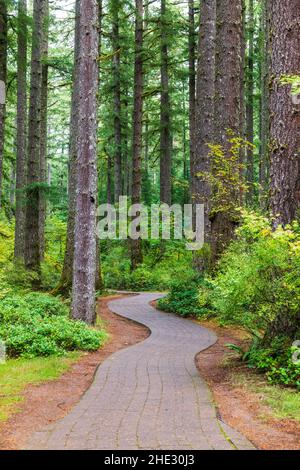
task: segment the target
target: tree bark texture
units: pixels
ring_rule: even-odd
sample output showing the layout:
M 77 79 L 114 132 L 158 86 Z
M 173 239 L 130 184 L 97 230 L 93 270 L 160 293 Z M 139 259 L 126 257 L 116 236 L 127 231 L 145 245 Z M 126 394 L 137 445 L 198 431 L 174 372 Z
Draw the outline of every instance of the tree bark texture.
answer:
M 196 57 L 196 44 L 195 13 L 195 5 L 194 0 L 189 0 L 189 117 L 190 139 L 190 163 L 191 175 L 195 174 L 194 173 L 195 151 L 196 140 L 195 142 L 196 111 L 196 71 L 195 67 Z M 193 179 L 192 182 L 193 185 Z
M 115 200 L 117 204 L 122 193 L 122 140 L 121 105 L 121 90 L 120 61 L 120 41 L 119 24 L 120 0 L 111 0 L 112 28 L 112 39 L 113 55 L 112 64 L 114 96 L 114 157 L 115 179 Z
M 161 25 L 161 105 L 160 128 L 161 135 L 160 138 L 160 197 L 161 203 L 171 204 L 172 196 L 172 176 L 171 172 L 172 158 L 171 115 L 171 108 L 169 88 L 169 68 L 168 45 L 169 38 L 168 31 L 167 8 L 166 0 L 161 0 L 161 15 L 160 19 Z
M 47 0 L 34 0 L 32 44 L 31 71 L 30 99 L 28 129 L 28 149 L 27 172 L 27 190 L 25 236 L 25 264 L 27 269 L 35 272 L 40 273 L 40 217 L 39 212 L 41 196 L 40 183 L 40 170 L 41 127 L 42 79 L 42 61 L 44 34 L 44 30 L 43 26 L 46 13 Z
M 16 260 L 24 261 L 25 235 L 25 194 L 24 194 L 26 182 L 26 139 L 27 133 L 26 129 L 27 125 L 27 81 L 26 77 L 27 65 L 27 37 L 28 33 L 27 18 L 27 0 L 19 0 L 18 5 L 18 32 L 17 79 L 17 136 L 16 140 L 17 144 L 16 153 L 16 203 L 15 226 L 15 235 L 14 256 Z
M 196 108 L 195 155 L 192 178 L 192 193 L 193 203 L 198 204 L 204 204 L 204 220 L 205 242 L 210 246 L 211 236 L 210 208 L 211 188 L 207 176 L 211 172 L 210 151 L 208 144 L 212 144 L 214 140 L 215 68 L 215 51 L 216 29 L 216 0 L 204 0 L 201 2 L 200 17 L 199 40 L 197 82 Z M 201 253 L 196 253 L 194 257 L 194 263 L 197 270 L 201 272 L 207 268 L 209 263 L 209 257 L 205 256 L 206 250 Z
M 48 129 L 48 65 L 49 33 L 49 1 L 47 0 L 46 1 L 43 29 L 43 40 L 42 63 L 42 79 L 41 102 L 41 129 L 40 152 L 40 182 L 42 183 L 40 195 L 40 201 L 39 214 L 40 220 L 39 224 L 40 242 L 40 257 L 43 261 L 45 250 L 45 234 L 46 212 L 47 208 L 46 199 L 47 171 L 47 151 Z
M 246 199 L 248 204 L 251 205 L 253 201 L 254 183 L 254 148 L 252 147 L 254 142 L 254 37 L 255 29 L 254 6 L 254 0 L 250 0 L 249 3 L 248 32 L 248 49 L 247 72 L 247 84 L 246 117 L 246 136 L 247 140 L 252 146 L 247 146 L 246 165 L 246 181 L 248 186 Z
M 271 70 L 270 113 L 270 168 L 271 190 L 270 208 L 274 218 L 274 226 L 290 224 L 299 214 L 300 200 L 300 163 L 299 159 L 300 137 L 300 111 L 299 100 L 291 95 L 291 86 L 282 83 L 284 77 L 300 74 L 300 39 L 299 0 L 274 0 L 269 2 L 270 16 L 270 41 L 271 53 L 270 66 Z
M 142 175 L 142 145 L 143 113 L 143 83 L 144 79 L 143 72 L 143 17 L 144 15 L 143 0 L 136 0 L 135 40 L 135 58 L 134 81 L 134 100 L 133 123 L 133 148 L 132 171 L 132 203 L 137 204 L 141 203 Z M 137 266 L 142 263 L 143 259 L 142 252 L 142 244 L 140 239 L 136 240 L 131 239 L 131 267 L 133 271 Z
M 98 7 L 97 0 L 80 0 L 80 37 L 79 82 L 78 131 L 78 146 L 76 192 L 75 241 L 72 298 L 72 318 L 80 319 L 89 324 L 93 324 L 96 318 L 95 303 L 95 288 L 97 264 L 96 231 L 97 185 L 97 104 L 99 74 L 98 67 L 98 52 L 99 44 L 98 21 Z
M 0 0 L 0 79 L 6 87 L 7 83 L 7 59 L 8 37 L 8 27 L 7 4 L 7 0 Z M 5 125 L 6 107 L 5 103 L 0 104 L 0 208 L 2 203 L 2 193 L 3 171 L 4 142 L 5 138 Z
M 241 86 L 242 64 L 242 0 L 217 0 L 217 19 L 216 64 L 215 133 L 215 140 L 216 144 L 221 145 L 225 153 L 225 158 L 231 159 L 229 138 L 233 136 L 240 137 L 241 119 Z M 236 224 L 231 214 L 221 210 L 217 209 L 212 218 L 212 261 L 215 262 L 233 237 Z M 227 196 L 230 201 L 238 201 L 240 196 L 237 192 L 236 186 L 232 185 L 227 188 Z M 233 167 L 231 171 L 236 171 Z
M 268 152 L 269 130 L 269 46 L 269 41 L 268 0 L 263 0 L 262 5 L 260 31 L 261 64 L 260 71 L 260 84 L 261 88 L 260 111 L 260 147 L 259 170 L 259 181 L 260 185 L 259 194 L 260 205 L 263 210 L 267 209 L 269 181 L 269 165 Z
M 67 234 L 65 255 L 64 260 L 64 264 L 60 281 L 55 293 L 60 293 L 64 295 L 68 295 L 72 288 L 73 275 L 75 234 L 76 191 L 77 171 L 77 138 L 78 134 L 79 90 L 79 82 L 80 74 L 79 70 L 80 50 L 80 0 L 76 0 L 75 15 L 74 57 L 73 82 L 70 123 L 70 135 L 69 158 L 68 187 L 68 213 Z

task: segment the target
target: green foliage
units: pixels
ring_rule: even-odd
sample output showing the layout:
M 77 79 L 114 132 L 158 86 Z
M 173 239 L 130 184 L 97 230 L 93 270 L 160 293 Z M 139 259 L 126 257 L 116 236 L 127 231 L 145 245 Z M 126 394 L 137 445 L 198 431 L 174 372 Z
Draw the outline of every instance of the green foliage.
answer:
M 22 358 L 14 359 L 8 359 L 5 364 L 2 364 L 0 368 L 0 381 L 1 385 L 0 404 L 0 422 L 6 421 L 12 413 L 18 411 L 19 406 L 25 398 L 24 389 L 28 384 L 35 385 L 56 379 L 70 368 L 80 357 L 80 353 L 76 352 L 72 352 L 63 357 L 54 356 L 46 357 L 42 357 L 31 359 Z
M 62 355 L 69 351 L 79 350 L 86 351 L 93 351 L 99 349 L 105 338 L 105 334 L 101 331 L 90 328 L 82 322 L 69 319 L 68 314 L 69 308 L 58 299 L 45 294 L 34 293 L 23 295 L 15 295 L 11 294 L 1 300 L 0 307 L 0 337 L 6 344 L 8 355 L 11 357 L 34 357 L 39 356 Z
M 215 289 L 212 303 L 220 318 L 225 322 L 238 323 L 251 330 L 265 330 L 270 323 L 283 309 L 291 316 L 297 314 L 300 298 L 299 264 L 300 260 L 299 245 L 300 241 L 298 224 L 285 229 L 279 228 L 273 233 L 265 218 L 252 214 L 245 214 L 244 223 L 237 232 L 238 239 L 232 243 L 220 263 L 219 270 L 213 282 Z
M 210 283 L 202 278 L 200 282 L 192 279 L 191 279 L 183 283 L 178 281 L 173 283 L 170 294 L 159 301 L 158 306 L 164 311 L 176 313 L 184 317 L 190 316 L 201 317 L 208 315 L 211 311 L 211 307 L 209 297 Z
M 213 208 L 212 213 L 216 213 L 223 212 L 228 214 L 234 219 L 238 218 L 237 209 L 237 202 L 239 199 L 239 195 L 243 193 L 247 190 L 247 186 L 240 176 L 244 170 L 244 166 L 240 161 L 241 150 L 244 152 L 248 149 L 254 147 L 250 143 L 239 137 L 234 136 L 231 130 L 227 130 L 227 134 L 228 138 L 226 147 L 214 144 L 208 144 L 210 152 L 211 170 L 207 173 L 199 173 L 198 176 L 206 180 L 212 189 L 211 203 Z
M 183 242 L 176 241 L 172 241 L 165 243 L 154 241 L 145 243 L 144 248 L 144 263 L 137 268 L 133 273 L 130 269 L 129 247 L 124 243 L 110 241 L 102 243 L 102 268 L 104 276 L 105 286 L 108 288 L 124 290 L 144 291 L 155 290 L 161 291 L 168 290 L 171 286 L 174 279 L 185 281 L 194 275 L 194 271 L 191 267 L 191 253 L 186 250 Z
M 300 226 L 295 222 L 292 226 L 272 231 L 270 221 L 264 217 L 253 212 L 242 211 L 242 223 L 237 231 L 237 238 L 231 244 L 219 263 L 218 269 L 214 277 L 185 282 L 179 281 L 173 285 L 170 294 L 159 302 L 159 306 L 164 310 L 177 313 L 183 316 L 193 315 L 197 317 L 215 315 L 221 324 L 230 324 L 242 326 L 252 334 L 253 340 L 249 350 L 243 350 L 235 345 L 228 345 L 229 348 L 239 353 L 242 360 L 261 371 L 265 372 L 270 382 L 299 387 L 299 366 L 292 362 L 292 339 L 284 337 L 276 338 L 268 347 L 263 340 L 264 334 L 270 325 L 279 314 L 284 312 L 292 323 L 298 313 L 300 302 Z M 297 334 L 295 340 L 300 338 L 300 326 Z
M 293 360 L 293 356 L 294 348 L 283 338 L 276 338 L 268 348 L 259 347 L 259 344 L 253 344 L 247 354 L 247 361 L 250 367 L 254 367 L 260 371 L 265 373 L 270 383 L 277 384 L 281 384 L 287 386 L 296 386 L 300 391 L 300 364 L 296 364 Z

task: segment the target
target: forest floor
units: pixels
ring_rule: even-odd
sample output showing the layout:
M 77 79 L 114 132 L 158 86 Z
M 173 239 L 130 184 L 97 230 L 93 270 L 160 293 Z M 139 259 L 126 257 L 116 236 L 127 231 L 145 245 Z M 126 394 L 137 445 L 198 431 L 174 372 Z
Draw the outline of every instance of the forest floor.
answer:
M 300 417 L 299 413 L 300 395 L 297 391 L 269 384 L 262 374 L 257 374 L 237 359 L 237 355 L 229 351 L 225 344 L 236 344 L 240 346 L 245 346 L 245 335 L 243 331 L 238 329 L 220 327 L 214 322 L 208 321 L 199 323 L 213 331 L 218 335 L 218 342 L 212 347 L 198 355 L 196 359 L 197 366 L 202 375 L 212 389 L 221 420 L 242 433 L 259 449 L 266 450 L 300 450 Z
M 97 313 L 101 313 L 101 322 L 110 336 L 109 340 L 102 349 L 94 353 L 87 353 L 83 355 L 64 373 L 57 380 L 46 381 L 38 385 L 28 385 L 21 394 L 22 402 L 17 404 L 15 411 L 6 422 L 0 423 L 0 450 L 15 450 L 22 449 L 25 443 L 31 434 L 60 419 L 67 415 L 73 407 L 77 404 L 84 393 L 91 385 L 96 371 L 100 364 L 108 357 L 115 352 L 131 345 L 139 343 L 148 337 L 150 333 L 146 327 L 116 315 L 112 315 L 107 306 L 112 299 L 122 298 L 124 296 L 110 296 L 99 300 Z

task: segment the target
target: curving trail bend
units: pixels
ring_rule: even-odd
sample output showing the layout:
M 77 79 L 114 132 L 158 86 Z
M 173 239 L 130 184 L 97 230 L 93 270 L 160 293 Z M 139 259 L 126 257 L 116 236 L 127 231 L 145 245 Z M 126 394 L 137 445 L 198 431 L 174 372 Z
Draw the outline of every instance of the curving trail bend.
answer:
M 250 442 L 237 432 L 218 420 L 210 391 L 195 366 L 195 357 L 197 353 L 213 345 L 217 339 L 214 333 L 190 321 L 157 310 L 148 304 L 152 301 L 160 298 L 161 294 L 141 294 L 137 296 L 113 301 L 108 306 L 115 313 L 145 325 L 153 332 L 146 341 L 116 353 L 109 357 L 99 368 L 92 385 L 75 408 L 64 419 L 40 432 L 34 434 L 25 448 L 30 449 L 57 449 L 68 450 L 73 449 L 118 450 L 144 449 L 163 450 L 231 450 L 235 449 L 246 450 L 254 448 Z

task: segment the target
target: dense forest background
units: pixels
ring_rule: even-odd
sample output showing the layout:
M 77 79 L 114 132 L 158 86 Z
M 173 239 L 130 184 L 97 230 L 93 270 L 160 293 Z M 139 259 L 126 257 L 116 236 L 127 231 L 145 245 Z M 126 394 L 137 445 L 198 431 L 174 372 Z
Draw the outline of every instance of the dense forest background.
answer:
M 95 324 L 95 295 L 106 289 L 156 290 L 171 292 L 161 303 L 162 308 L 184 315 L 215 316 L 222 321 L 241 325 L 251 332 L 253 343 L 247 357 L 251 364 L 269 373 L 270 380 L 300 387 L 299 365 L 292 361 L 293 341 L 299 339 L 300 263 L 299 195 L 300 61 L 299 0 L 203 0 L 199 2 L 98 0 L 54 1 L 0 0 L 0 79 L 5 83 L 6 101 L 0 105 L 0 175 L 1 209 L 0 234 L 1 291 L 0 333 L 13 357 L 24 354 L 46 355 L 73 348 L 94 349 L 100 345 L 104 335 L 82 323 Z M 194 254 L 186 250 L 184 241 L 96 240 L 96 205 L 108 202 L 117 206 L 121 195 L 127 195 L 132 203 L 157 204 L 202 203 L 205 207 L 205 245 Z M 35 328 L 44 312 L 49 312 L 48 328 L 51 338 Z M 64 324 L 65 338 L 56 339 L 58 324 Z

